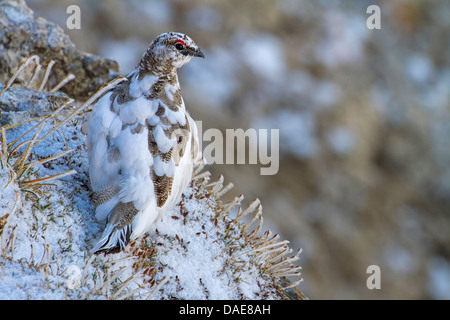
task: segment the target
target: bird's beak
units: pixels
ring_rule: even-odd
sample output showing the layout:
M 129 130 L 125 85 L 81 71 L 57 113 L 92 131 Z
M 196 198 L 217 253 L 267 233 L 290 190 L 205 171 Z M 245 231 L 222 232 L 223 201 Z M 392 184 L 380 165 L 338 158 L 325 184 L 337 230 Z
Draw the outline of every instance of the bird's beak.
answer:
M 197 47 L 186 47 L 185 49 L 181 51 L 182 54 L 186 56 L 198 57 L 205 58 L 205 56 L 201 50 Z
M 197 57 L 205 58 L 205 56 L 203 52 L 198 48 L 198 49 L 194 51 L 194 56 Z

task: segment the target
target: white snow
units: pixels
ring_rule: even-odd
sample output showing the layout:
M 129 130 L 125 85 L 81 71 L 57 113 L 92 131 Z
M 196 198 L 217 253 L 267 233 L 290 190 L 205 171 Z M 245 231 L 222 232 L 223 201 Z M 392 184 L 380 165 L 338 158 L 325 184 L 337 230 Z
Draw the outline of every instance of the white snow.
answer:
M 4 260 L 0 256 L 0 299 L 3 300 L 23 300 L 38 299 L 43 300 L 56 299 L 60 300 L 66 298 L 66 293 L 58 288 L 65 286 L 65 278 L 58 276 L 51 276 L 46 279 L 45 272 L 36 272 L 36 270 L 25 263 L 17 262 L 12 262 Z
M 180 214 L 180 208 L 176 207 L 167 214 L 162 222 L 155 224 L 151 233 L 153 242 L 163 244 L 158 247 L 159 264 L 167 265 L 165 274 L 173 278 L 177 277 L 177 281 L 170 281 L 156 298 L 162 298 L 167 295 L 183 299 L 237 299 L 240 293 L 244 293 L 247 299 L 258 299 L 257 294 L 261 292 L 259 270 L 253 266 L 242 265 L 242 271 L 236 272 L 230 265 L 231 261 L 227 253 L 227 244 L 211 217 L 215 215 L 214 208 L 210 200 L 205 199 L 201 200 L 189 199 L 192 189 L 187 189 L 183 203 L 184 214 Z M 180 244 L 174 249 L 167 250 L 171 241 Z M 249 250 L 243 246 L 241 251 Z M 157 229 L 159 234 L 154 235 Z
M 83 185 L 83 169 L 74 163 L 87 162 L 85 153 L 79 148 L 68 157 L 56 160 L 47 168 L 43 166 L 38 167 L 41 176 L 52 175 L 69 169 L 72 165 L 79 170 L 79 174 L 59 181 L 52 181 L 56 187 L 45 188 L 48 193 L 44 196 L 40 196 L 38 201 L 32 196 L 26 192 L 22 192 L 22 207 L 8 218 L 8 225 L 15 228 L 15 238 L 12 253 L 7 254 L 7 259 L 3 259 L 0 269 L 0 298 L 7 299 L 65 299 L 69 293 L 65 284 L 64 271 L 70 265 L 77 265 L 81 270 L 85 266 L 86 252 L 89 246 L 88 239 L 98 232 L 99 227 L 92 217 L 88 197 L 88 192 Z M 48 156 L 65 150 L 66 142 L 61 132 L 52 135 L 34 148 L 34 155 Z M 64 130 L 69 148 L 77 149 L 84 141 L 78 136 L 79 128 L 69 124 Z M 8 136 L 8 142 L 19 136 L 18 132 L 11 132 Z M 9 228 L 3 232 L 6 239 L 10 235 L 12 229 Z M 31 126 L 24 125 L 19 131 L 23 132 Z M 8 199 L 2 198 L 2 204 L 7 203 Z
M 14 181 L 14 175 L 9 168 L 5 166 L 3 168 L 0 163 L 0 184 L 1 188 L 0 199 L 0 206 L 1 212 L 10 212 L 13 208 L 17 198 L 18 202 L 16 205 L 17 209 L 20 209 L 21 205 L 21 197 L 20 199 L 21 192 L 18 186 Z M 0 213 L 0 219 L 3 215 L 3 213 Z M 0 142 L 0 147 L 2 145 Z
M 17 7 L 11 6 L 5 6 L 4 8 L 6 15 L 8 18 L 8 20 L 12 21 L 17 24 L 23 23 L 31 19 L 32 18 L 31 9 L 28 13 L 22 6 L 22 8 L 18 6 Z

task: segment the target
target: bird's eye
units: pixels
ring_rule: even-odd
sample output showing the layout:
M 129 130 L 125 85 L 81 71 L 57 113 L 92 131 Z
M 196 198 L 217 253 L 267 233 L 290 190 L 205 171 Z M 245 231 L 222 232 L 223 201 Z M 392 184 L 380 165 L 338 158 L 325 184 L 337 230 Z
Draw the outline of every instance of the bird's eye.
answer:
M 185 47 L 185 43 L 183 41 L 179 40 L 178 39 L 175 43 L 175 48 L 178 50 L 183 50 Z

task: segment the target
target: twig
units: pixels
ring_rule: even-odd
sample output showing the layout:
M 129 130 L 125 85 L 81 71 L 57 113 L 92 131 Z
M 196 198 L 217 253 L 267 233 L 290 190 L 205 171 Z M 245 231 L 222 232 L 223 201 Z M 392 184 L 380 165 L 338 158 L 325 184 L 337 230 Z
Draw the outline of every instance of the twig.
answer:
M 166 275 L 160 282 L 150 293 L 147 297 L 146 300 L 150 300 L 151 297 L 166 283 L 169 279 Z
M 3 89 L 0 93 L 0 96 L 9 88 L 18 76 L 22 71 L 24 69 L 33 61 L 37 64 L 39 64 L 39 57 L 36 55 L 34 55 L 29 57 L 23 62 L 22 62 L 18 69 L 16 71 L 7 83 Z
M 39 91 L 43 91 L 44 88 L 48 80 L 49 75 L 52 68 L 55 63 L 55 61 L 51 60 L 47 66 L 44 76 L 44 77 L 38 90 Z
M 74 79 L 75 79 L 75 75 L 71 74 L 69 74 L 55 86 L 49 91 L 51 92 L 55 92 L 57 91 L 70 81 Z

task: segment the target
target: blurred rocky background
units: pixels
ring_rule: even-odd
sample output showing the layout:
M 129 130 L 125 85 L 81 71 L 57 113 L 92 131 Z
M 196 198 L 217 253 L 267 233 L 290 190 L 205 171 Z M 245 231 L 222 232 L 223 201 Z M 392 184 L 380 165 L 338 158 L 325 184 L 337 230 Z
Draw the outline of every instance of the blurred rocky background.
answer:
M 450 299 L 450 2 L 413 0 L 375 1 L 235 0 L 222 1 L 200 0 L 119 0 L 98 1 L 66 0 L 27 0 L 34 13 L 60 25 L 79 49 L 118 61 L 123 75 L 131 71 L 150 42 L 159 34 L 168 31 L 178 31 L 190 35 L 205 53 L 207 59 L 194 61 L 182 68 L 179 73 L 186 105 L 195 119 L 203 120 L 203 129 L 271 128 L 280 130 L 280 170 L 275 176 L 260 176 L 260 165 L 213 165 L 209 167 L 215 176 L 222 174 L 235 185 L 232 194 L 244 194 L 248 203 L 256 197 L 260 198 L 264 207 L 265 225 L 290 240 L 293 246 L 303 248 L 301 261 L 305 281 L 299 287 L 310 299 Z M 369 30 L 366 25 L 368 6 L 373 4 L 381 7 L 381 30 Z M 378 265 L 381 269 L 381 290 L 369 290 L 366 286 L 368 265 Z M 81 29 L 68 30 L 66 23 L 68 6 L 76 4 L 81 8 Z

